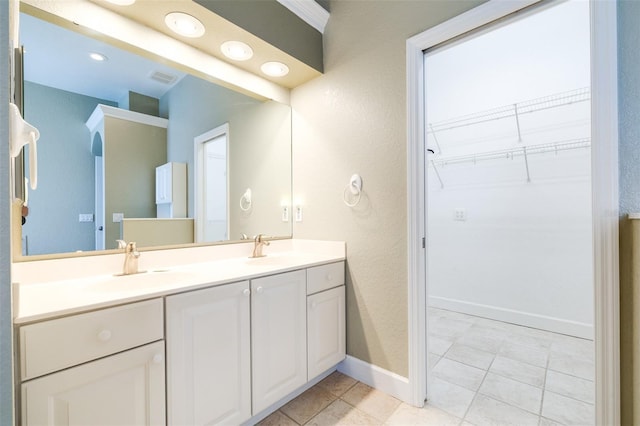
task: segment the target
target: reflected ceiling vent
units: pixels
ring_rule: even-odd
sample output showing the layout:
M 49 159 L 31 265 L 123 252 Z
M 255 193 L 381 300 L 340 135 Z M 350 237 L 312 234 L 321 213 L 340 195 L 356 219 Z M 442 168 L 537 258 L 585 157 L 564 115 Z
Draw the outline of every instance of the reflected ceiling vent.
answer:
M 174 83 L 177 79 L 176 75 L 169 74 L 159 71 L 154 71 L 150 73 L 149 78 L 163 84 L 170 85 Z

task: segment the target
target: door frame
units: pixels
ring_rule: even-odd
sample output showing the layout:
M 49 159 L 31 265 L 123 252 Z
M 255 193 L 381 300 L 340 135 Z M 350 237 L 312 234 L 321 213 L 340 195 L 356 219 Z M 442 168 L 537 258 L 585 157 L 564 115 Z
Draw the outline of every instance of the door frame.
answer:
M 591 138 L 591 166 L 594 278 L 595 379 L 596 397 L 595 404 L 596 424 L 620 425 L 619 285 L 618 215 L 619 211 L 618 176 L 617 40 L 616 2 L 590 0 L 591 54 Z M 427 49 L 539 2 L 540 0 L 489 1 L 409 39 L 406 43 L 407 101 L 407 176 L 408 254 L 408 360 L 410 403 L 422 407 L 426 398 L 428 369 L 426 356 L 427 324 L 426 309 L 427 305 L 426 258 L 426 212 L 425 115 L 423 74 L 424 70 L 423 51 Z
M 229 235 L 229 216 L 230 212 L 229 207 L 229 181 L 228 177 L 229 163 L 229 146 L 230 142 L 229 123 L 225 123 L 194 138 L 194 200 L 195 242 L 203 242 L 205 229 L 204 224 L 205 203 L 202 201 L 205 199 L 204 188 L 202 184 L 204 177 L 204 165 L 203 161 L 204 147 L 205 143 L 222 135 L 226 135 L 226 147 L 227 177 L 226 181 L 227 191 L 227 235 Z

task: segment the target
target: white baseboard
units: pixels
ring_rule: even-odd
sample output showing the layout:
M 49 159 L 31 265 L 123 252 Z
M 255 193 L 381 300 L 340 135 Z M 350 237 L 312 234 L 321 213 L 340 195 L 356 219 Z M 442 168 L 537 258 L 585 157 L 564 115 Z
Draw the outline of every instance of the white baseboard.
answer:
M 405 402 L 410 403 L 410 393 L 409 382 L 407 378 L 379 367 L 358 359 L 351 356 L 347 355 L 344 361 L 338 364 L 337 370 L 359 381 Z
M 509 309 L 489 305 L 479 304 L 471 302 L 435 296 L 428 296 L 428 306 L 449 310 L 525 326 L 592 340 L 594 339 L 594 329 L 592 324 L 585 323 Z

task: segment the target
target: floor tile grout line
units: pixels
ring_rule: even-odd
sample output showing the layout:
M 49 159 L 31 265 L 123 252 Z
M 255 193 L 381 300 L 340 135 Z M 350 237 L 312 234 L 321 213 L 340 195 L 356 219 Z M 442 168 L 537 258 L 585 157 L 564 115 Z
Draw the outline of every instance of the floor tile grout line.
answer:
M 480 393 L 480 390 L 485 381 L 488 374 L 491 366 L 495 360 L 495 355 L 486 371 L 480 384 L 475 392 L 473 397 L 462 418 L 464 422 L 465 421 L 467 416 L 477 397 Z
M 280 409 L 276 410 L 278 411 L 284 416 L 292 421 L 296 424 L 300 426 L 301 426 L 306 423 L 300 423 L 295 420 L 289 416 L 284 412 Z M 309 421 L 315 417 L 315 415 L 309 420 Z M 318 412 L 316 415 L 319 414 Z
M 462 334 L 454 333 L 456 336 L 436 336 L 446 341 L 450 341 L 452 345 L 441 355 L 433 354 L 441 358 L 433 365 L 432 369 L 439 363 L 442 358 L 457 362 L 466 366 L 484 370 L 484 375 L 481 383 L 474 395 L 463 417 L 464 422 L 477 398 L 478 394 L 516 408 L 520 409 L 538 417 L 538 424 L 542 421 L 542 409 L 544 405 L 544 396 L 547 391 L 578 402 L 593 406 L 594 404 L 560 392 L 548 391 L 547 384 L 547 374 L 551 371 L 577 379 L 593 383 L 594 381 L 582 376 L 550 368 L 553 354 L 572 356 L 587 362 L 594 362 L 587 356 L 581 356 L 581 347 L 574 352 L 567 350 L 560 350 L 555 344 L 565 337 L 579 340 L 589 341 L 589 339 L 580 339 L 551 332 L 546 335 L 532 335 L 516 333 L 516 330 L 507 331 L 496 327 L 497 331 L 506 331 L 509 337 L 501 340 L 498 351 L 494 353 L 483 348 L 479 348 L 469 345 L 464 346 L 487 353 L 491 353 L 493 357 L 491 364 L 485 369 L 457 359 L 447 357 L 454 345 L 465 345 L 460 341 L 474 325 L 479 325 L 477 319 Z M 501 377 L 539 389 L 542 395 L 537 413 L 516 406 L 484 394 L 480 392 L 489 372 L 493 373 Z M 544 374 L 541 387 L 490 370 L 498 355 L 515 362 L 519 362 L 543 370 Z M 546 355 L 545 366 L 509 356 L 501 351 L 507 342 L 508 343 L 536 350 L 538 352 Z M 541 341 L 538 345 L 526 344 L 508 339 L 518 335 Z M 468 389 L 468 388 L 441 378 L 440 380 Z M 521 327 L 526 330 L 530 328 L 514 325 L 514 327 Z M 488 326 L 486 323 L 481 325 Z M 457 318 L 458 322 L 462 320 Z
M 590 402 L 585 401 L 572 397 L 568 395 L 557 392 L 558 391 L 549 390 L 545 388 L 545 391 L 547 391 L 553 394 L 558 395 L 565 398 L 570 399 L 577 402 L 593 406 L 595 406 L 595 404 Z

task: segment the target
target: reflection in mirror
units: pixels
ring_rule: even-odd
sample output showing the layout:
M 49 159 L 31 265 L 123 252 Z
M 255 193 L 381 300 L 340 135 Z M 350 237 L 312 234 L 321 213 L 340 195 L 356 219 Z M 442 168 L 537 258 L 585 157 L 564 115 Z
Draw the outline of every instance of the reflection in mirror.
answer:
M 29 194 L 29 215 L 22 229 L 22 255 L 56 254 L 117 248 L 116 239 L 136 241 L 139 247 L 164 246 L 181 243 L 232 241 L 262 233 L 282 237 L 291 236 L 291 222 L 282 220 L 281 210 L 291 202 L 291 111 L 289 106 L 272 101 L 261 101 L 122 50 L 23 13 L 20 17 L 20 39 L 25 48 L 25 118 L 39 129 L 39 188 Z M 199 154 L 198 146 L 212 141 L 206 137 L 220 127 L 226 128 L 223 152 L 210 148 Z M 241 199 L 249 187 L 252 192 L 251 209 L 241 208 Z M 216 232 L 197 232 L 201 225 L 213 224 Z M 100 62 L 90 59 L 89 53 L 101 53 L 105 58 Z

